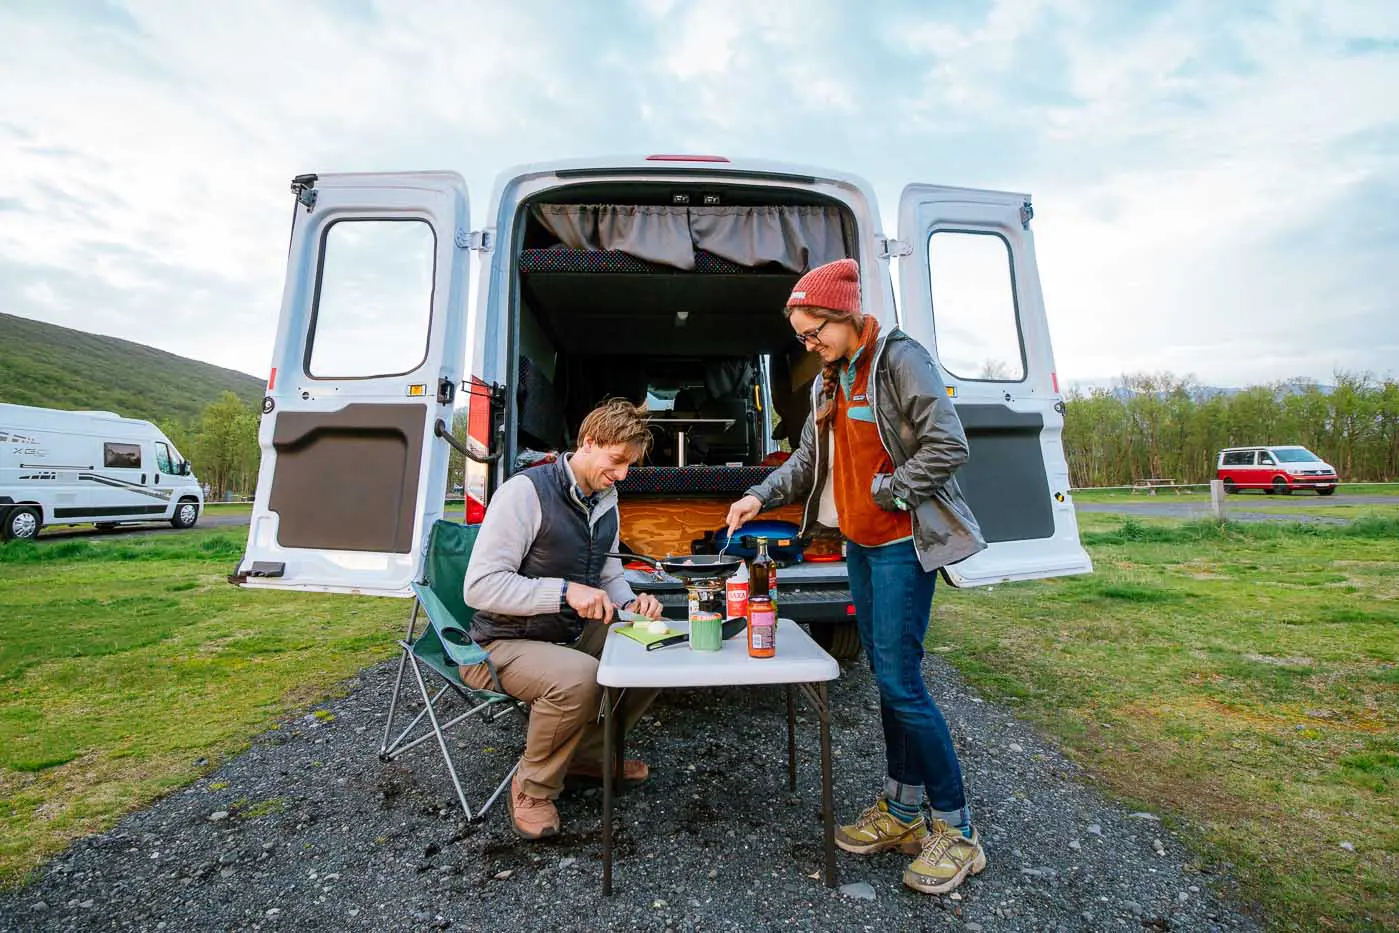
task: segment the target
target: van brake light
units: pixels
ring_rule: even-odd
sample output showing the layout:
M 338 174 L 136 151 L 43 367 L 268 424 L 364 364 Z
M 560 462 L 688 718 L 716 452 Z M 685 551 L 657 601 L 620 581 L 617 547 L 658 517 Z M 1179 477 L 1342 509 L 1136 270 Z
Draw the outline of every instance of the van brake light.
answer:
M 728 163 L 732 161 L 726 157 L 715 155 L 687 154 L 653 154 L 646 157 L 646 161 L 681 162 L 695 162 Z
M 471 525 L 480 524 L 484 521 L 486 506 L 473 496 L 467 495 L 465 503 L 465 524 Z

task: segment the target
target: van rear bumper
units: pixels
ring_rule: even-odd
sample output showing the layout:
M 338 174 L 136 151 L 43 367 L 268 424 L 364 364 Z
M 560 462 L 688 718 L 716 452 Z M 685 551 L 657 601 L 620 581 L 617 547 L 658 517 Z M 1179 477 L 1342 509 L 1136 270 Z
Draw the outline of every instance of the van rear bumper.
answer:
M 779 584 L 776 601 L 780 616 L 802 623 L 825 623 L 851 621 L 855 619 L 850 591 L 846 586 L 816 584 L 790 585 Z M 688 612 L 687 594 L 683 589 L 659 591 L 649 589 L 663 605 L 667 618 L 684 619 Z

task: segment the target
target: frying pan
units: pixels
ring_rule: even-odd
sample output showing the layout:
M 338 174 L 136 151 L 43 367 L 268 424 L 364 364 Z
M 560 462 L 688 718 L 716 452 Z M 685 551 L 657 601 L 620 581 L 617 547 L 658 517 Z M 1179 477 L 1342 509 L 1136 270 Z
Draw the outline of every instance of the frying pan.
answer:
M 722 579 L 734 574 L 743 562 L 741 557 L 734 555 L 694 555 L 657 559 L 637 554 L 627 554 L 610 552 L 604 556 L 617 558 L 626 561 L 635 560 L 650 564 L 659 572 L 663 572 L 684 581 L 703 579 Z

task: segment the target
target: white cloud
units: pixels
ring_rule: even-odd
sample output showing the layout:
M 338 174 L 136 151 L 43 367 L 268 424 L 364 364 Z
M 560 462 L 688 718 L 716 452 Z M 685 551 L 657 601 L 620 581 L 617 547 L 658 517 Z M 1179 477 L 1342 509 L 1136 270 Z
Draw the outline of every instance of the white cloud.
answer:
M 1060 372 L 1073 379 L 1169 368 L 1223 382 L 1327 374 L 1336 367 L 1377 369 L 1399 336 L 1392 296 L 1399 286 L 1381 250 L 1386 212 L 1366 204 L 1396 205 L 1399 57 L 1383 45 L 1399 37 L 1399 3 L 1269 4 L 1256 15 L 1202 0 L 1138 9 L 1094 0 L 995 2 L 987 9 L 838 3 L 640 0 L 612 17 L 589 5 L 428 2 L 386 5 L 248 3 L 198 4 L 135 0 L 105 11 L 0 8 L 0 87 L 7 88 L 0 124 L 0 307 L 70 326 L 95 329 L 258 374 L 270 356 L 291 203 L 287 182 L 297 172 L 456 168 L 469 179 L 478 223 L 494 173 L 504 165 L 602 152 L 699 151 L 807 162 L 865 174 L 883 188 L 885 218 L 894 217 L 893 195 L 906 180 L 1025 189 L 1036 195 L 1038 248 Z M 1341 323 L 1318 335 L 1317 315 Z

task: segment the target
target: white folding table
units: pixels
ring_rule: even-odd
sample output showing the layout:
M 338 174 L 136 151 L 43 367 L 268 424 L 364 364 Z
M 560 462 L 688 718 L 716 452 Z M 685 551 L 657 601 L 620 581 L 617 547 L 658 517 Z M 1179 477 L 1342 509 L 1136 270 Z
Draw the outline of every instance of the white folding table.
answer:
M 617 734 L 618 706 L 625 689 L 784 685 L 786 689 L 789 789 L 796 790 L 795 714 L 792 687 L 800 689 L 816 710 L 820 724 L 821 787 L 824 828 L 824 874 L 827 887 L 836 886 L 830 716 L 826 683 L 839 677 L 839 664 L 796 623 L 786 618 L 778 620 L 776 656 L 762 660 L 748 656 L 746 638 L 739 636 L 724 641 L 720 652 L 697 652 L 682 644 L 648 652 L 640 642 L 612 630 L 608 633 L 597 672 L 598 683 L 603 687 L 602 719 L 604 734 L 603 800 L 603 895 L 611 895 L 614 778 L 623 758 L 623 738 Z M 685 630 L 689 623 L 669 622 L 675 628 Z

